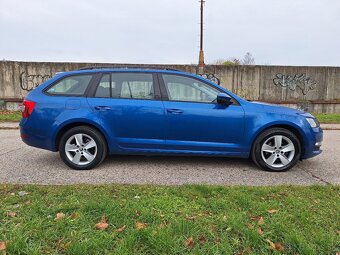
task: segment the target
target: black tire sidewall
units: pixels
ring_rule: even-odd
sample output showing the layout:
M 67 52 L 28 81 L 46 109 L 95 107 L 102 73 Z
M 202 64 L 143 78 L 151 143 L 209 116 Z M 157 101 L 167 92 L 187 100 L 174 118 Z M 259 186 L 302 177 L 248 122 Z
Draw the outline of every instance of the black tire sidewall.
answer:
M 252 156 L 253 160 L 258 166 L 267 171 L 278 172 L 286 171 L 293 167 L 301 157 L 301 145 L 299 140 L 295 134 L 290 131 L 286 129 L 280 128 L 274 128 L 265 131 L 259 135 L 255 142 L 253 147 Z M 281 135 L 286 137 L 290 139 L 293 143 L 295 147 L 295 154 L 293 160 L 287 165 L 283 167 L 279 168 L 274 168 L 266 164 L 266 163 L 262 158 L 261 152 L 261 148 L 264 142 L 270 137 L 277 135 Z
M 105 141 L 102 135 L 96 130 L 90 127 L 84 126 L 78 126 L 80 127 L 76 127 L 72 128 L 64 133 L 61 138 L 59 142 L 59 152 L 60 156 L 65 164 L 71 168 L 77 170 L 88 170 L 93 168 L 100 164 L 104 159 L 106 156 L 106 146 Z M 65 145 L 68 139 L 73 135 L 78 134 L 78 133 L 82 133 L 87 135 L 94 139 L 97 145 L 97 154 L 95 158 L 91 163 L 84 165 L 79 165 L 75 164 L 69 160 L 65 152 Z

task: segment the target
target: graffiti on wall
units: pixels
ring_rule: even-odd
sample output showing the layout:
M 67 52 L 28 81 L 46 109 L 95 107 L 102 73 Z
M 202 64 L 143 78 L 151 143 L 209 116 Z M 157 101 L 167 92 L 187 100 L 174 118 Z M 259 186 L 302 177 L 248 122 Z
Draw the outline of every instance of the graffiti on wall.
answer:
M 44 75 L 36 74 L 32 75 L 25 73 L 27 72 L 22 72 L 20 75 L 20 85 L 21 89 L 27 91 L 31 91 L 42 83 L 51 78 L 52 76 L 48 74 Z
M 217 74 L 213 74 L 206 73 L 202 74 L 197 74 L 203 78 L 210 80 L 215 83 L 219 85 L 220 85 L 220 79 L 215 75 Z
M 278 73 L 273 80 L 273 83 L 277 86 L 286 87 L 293 91 L 301 90 L 302 94 L 305 95 L 311 90 L 314 90 L 317 83 L 316 81 L 306 75 L 305 73 L 301 74 L 290 75 L 286 75 L 279 73 Z

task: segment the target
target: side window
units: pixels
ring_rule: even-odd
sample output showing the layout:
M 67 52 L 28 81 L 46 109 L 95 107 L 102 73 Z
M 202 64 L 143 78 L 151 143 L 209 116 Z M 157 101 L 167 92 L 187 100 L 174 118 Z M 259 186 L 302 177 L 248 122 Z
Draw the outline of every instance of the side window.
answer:
M 105 98 L 109 98 L 111 97 L 110 92 L 110 74 L 104 74 L 101 79 L 98 85 L 95 95 L 95 97 Z
M 112 98 L 120 98 L 143 99 L 154 99 L 154 89 L 153 78 L 152 74 L 136 73 L 112 73 Z
M 55 95 L 61 95 L 78 96 L 83 96 L 89 84 L 92 77 L 92 75 L 73 75 L 75 76 L 70 76 L 63 79 L 58 82 L 51 87 L 46 91 L 48 94 Z
M 206 84 L 195 79 L 183 76 L 173 75 L 167 75 L 163 74 L 162 76 L 165 84 L 166 89 L 168 94 L 169 100 L 174 101 L 200 102 L 203 103 L 211 103 L 215 101 L 219 92 L 220 91 Z

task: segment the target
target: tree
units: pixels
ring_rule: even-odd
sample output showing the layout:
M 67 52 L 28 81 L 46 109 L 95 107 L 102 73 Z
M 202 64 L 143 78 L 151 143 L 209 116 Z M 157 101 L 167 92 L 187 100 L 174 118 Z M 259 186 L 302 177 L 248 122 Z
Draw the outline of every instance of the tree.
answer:
M 254 65 L 255 63 L 255 59 L 250 52 L 248 52 L 243 56 L 245 57 L 241 60 L 235 57 L 231 57 L 227 59 L 221 58 L 222 59 L 218 59 L 211 64 L 218 65 L 234 66 L 241 65 Z
M 247 52 L 244 57 L 242 61 L 242 65 L 253 65 L 255 64 L 255 60 L 251 53 L 249 52 Z
M 219 59 L 213 62 L 212 64 L 217 65 L 224 65 L 229 66 L 240 65 L 241 63 L 242 62 L 238 59 L 234 57 L 226 59 Z

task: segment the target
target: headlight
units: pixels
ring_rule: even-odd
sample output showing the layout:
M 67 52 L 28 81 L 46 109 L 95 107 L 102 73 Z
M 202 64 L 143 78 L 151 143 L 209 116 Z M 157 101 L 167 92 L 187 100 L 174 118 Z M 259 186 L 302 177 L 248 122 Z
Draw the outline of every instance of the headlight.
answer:
M 319 126 L 319 123 L 316 119 L 312 118 L 306 118 L 306 119 L 312 128 L 315 128 Z

